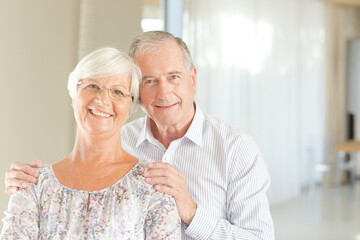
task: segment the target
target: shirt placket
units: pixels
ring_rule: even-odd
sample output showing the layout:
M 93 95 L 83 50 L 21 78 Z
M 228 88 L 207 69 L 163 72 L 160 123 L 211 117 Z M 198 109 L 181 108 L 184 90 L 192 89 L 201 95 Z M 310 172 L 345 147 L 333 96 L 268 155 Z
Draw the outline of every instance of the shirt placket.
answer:
M 168 148 L 164 153 L 162 157 L 161 162 L 165 163 L 169 163 L 169 164 L 173 165 L 174 161 L 174 155 L 181 141 L 181 139 L 180 139 L 173 141 Z

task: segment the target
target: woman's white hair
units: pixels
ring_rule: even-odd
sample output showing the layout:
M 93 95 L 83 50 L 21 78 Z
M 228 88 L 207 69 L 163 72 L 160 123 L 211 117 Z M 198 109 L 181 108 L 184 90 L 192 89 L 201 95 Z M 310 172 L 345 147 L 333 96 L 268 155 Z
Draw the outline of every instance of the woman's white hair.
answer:
M 134 61 L 129 55 L 111 47 L 104 47 L 96 50 L 90 53 L 82 59 L 77 65 L 74 70 L 70 73 L 68 81 L 68 90 L 71 97 L 73 100 L 76 97 L 78 82 L 83 79 L 90 78 L 103 78 L 118 75 L 124 74 L 128 74 L 131 79 L 131 87 L 130 91 L 132 95 L 132 103 L 130 111 L 130 115 L 131 114 L 136 111 L 138 105 L 139 93 L 139 82 L 141 78 L 141 73 L 139 68 Z

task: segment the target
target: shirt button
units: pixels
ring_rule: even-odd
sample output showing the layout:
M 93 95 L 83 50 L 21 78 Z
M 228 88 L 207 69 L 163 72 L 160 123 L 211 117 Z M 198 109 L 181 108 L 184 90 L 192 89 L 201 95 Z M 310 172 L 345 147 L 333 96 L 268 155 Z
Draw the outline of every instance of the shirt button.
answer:
M 169 163 L 170 161 L 170 157 L 169 156 L 165 156 L 164 161 L 164 162 Z

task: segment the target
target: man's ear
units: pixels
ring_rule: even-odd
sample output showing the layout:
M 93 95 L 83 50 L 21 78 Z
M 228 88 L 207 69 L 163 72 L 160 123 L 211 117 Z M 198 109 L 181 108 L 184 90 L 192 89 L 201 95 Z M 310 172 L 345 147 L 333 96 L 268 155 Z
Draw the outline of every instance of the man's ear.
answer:
M 190 74 L 191 79 L 193 88 L 193 92 L 194 96 L 196 94 L 197 78 L 197 71 L 195 67 L 193 67 Z

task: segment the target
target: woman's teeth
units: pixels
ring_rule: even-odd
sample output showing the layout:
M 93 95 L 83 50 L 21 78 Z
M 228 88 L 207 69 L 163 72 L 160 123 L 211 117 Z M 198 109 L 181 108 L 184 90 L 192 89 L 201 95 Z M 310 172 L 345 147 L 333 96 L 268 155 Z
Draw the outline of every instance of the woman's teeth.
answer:
M 106 114 L 92 109 L 91 112 L 92 114 L 103 117 L 110 117 L 111 115 L 110 114 Z

